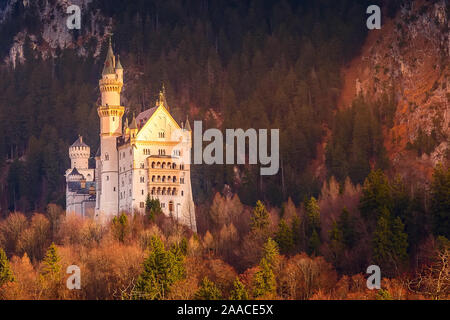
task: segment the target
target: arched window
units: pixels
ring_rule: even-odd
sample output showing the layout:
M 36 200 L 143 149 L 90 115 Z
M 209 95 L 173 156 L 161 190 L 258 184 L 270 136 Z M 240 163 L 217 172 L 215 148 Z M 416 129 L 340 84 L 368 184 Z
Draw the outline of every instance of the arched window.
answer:
M 151 164 L 152 168 L 155 168 L 155 162 L 152 162 L 152 166 Z
M 165 176 L 162 176 L 162 182 L 165 182 Z
M 172 191 L 172 195 L 176 195 L 176 189 L 175 187 Z
M 109 154 L 107 153 L 105 153 L 105 161 L 108 161 L 109 159 Z
M 176 164 L 174 162 L 172 165 L 172 169 L 176 169 Z
M 173 181 L 175 184 L 176 180 L 176 176 L 173 176 Z

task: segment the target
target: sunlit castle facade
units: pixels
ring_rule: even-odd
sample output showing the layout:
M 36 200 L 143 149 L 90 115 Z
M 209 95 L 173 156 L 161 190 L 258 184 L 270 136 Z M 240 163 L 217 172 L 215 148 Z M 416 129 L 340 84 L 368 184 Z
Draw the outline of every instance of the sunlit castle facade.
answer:
M 74 213 L 89 217 L 92 211 L 94 217 L 102 221 L 108 221 L 121 212 L 139 213 L 144 214 L 147 195 L 159 199 L 163 212 L 196 231 L 196 225 L 190 175 L 190 157 L 192 133 L 188 120 L 180 127 L 168 111 L 164 88 L 160 93 L 155 106 L 142 112 L 136 118 L 134 114 L 130 124 L 122 119 L 125 110 L 120 97 L 123 84 L 123 68 L 119 60 L 116 61 L 110 42 L 99 85 L 101 94 L 101 106 L 97 107 L 100 120 L 100 146 L 95 158 L 95 169 L 89 169 L 88 162 L 90 151 L 88 146 L 83 142 L 81 137 L 70 147 L 69 152 L 72 162 L 71 168 L 66 171 L 67 190 L 66 199 L 67 213 Z M 83 192 L 88 188 L 88 196 L 84 198 L 72 193 Z M 91 209 L 93 198 L 95 202 L 93 210 Z M 80 147 L 85 149 L 72 149 Z M 87 201 L 89 205 L 83 203 Z

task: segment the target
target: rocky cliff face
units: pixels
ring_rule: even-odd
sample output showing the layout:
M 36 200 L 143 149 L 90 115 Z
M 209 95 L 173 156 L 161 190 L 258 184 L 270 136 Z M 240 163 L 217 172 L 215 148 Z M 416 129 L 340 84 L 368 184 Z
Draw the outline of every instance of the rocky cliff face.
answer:
M 89 10 L 89 5 L 92 0 L 46 0 L 42 1 L 20 0 L 8 0 L 2 9 L 0 6 L 0 23 L 5 24 L 16 24 L 14 28 L 19 30 L 13 37 L 13 41 L 10 45 L 9 54 L 4 58 L 4 62 L 15 66 L 18 61 L 23 62 L 24 58 L 23 51 L 24 44 L 27 36 L 31 41 L 33 49 L 44 58 L 55 56 L 56 49 L 72 48 L 77 50 L 80 55 L 86 55 L 90 50 L 95 57 L 100 53 L 101 44 L 105 36 L 111 30 L 111 20 L 105 17 L 99 12 Z M 67 9 L 72 4 L 81 7 L 82 23 L 80 30 L 71 30 L 67 28 L 66 23 L 69 16 Z M 15 14 L 23 16 L 27 15 L 35 20 L 38 27 L 31 30 L 25 25 L 16 25 L 22 23 L 17 21 Z
M 449 65 L 450 41 L 448 14 L 448 0 L 438 1 L 416 1 L 404 6 L 393 20 L 384 19 L 381 30 L 371 30 L 360 55 L 351 62 L 343 71 L 344 85 L 339 102 L 339 107 L 346 108 L 357 95 L 361 94 L 371 101 L 382 99 L 383 95 L 390 96 L 394 99 L 396 108 L 393 123 L 385 126 L 385 142 L 394 170 L 415 175 L 429 176 L 432 167 L 438 163 L 448 161 L 450 132 L 450 82 Z

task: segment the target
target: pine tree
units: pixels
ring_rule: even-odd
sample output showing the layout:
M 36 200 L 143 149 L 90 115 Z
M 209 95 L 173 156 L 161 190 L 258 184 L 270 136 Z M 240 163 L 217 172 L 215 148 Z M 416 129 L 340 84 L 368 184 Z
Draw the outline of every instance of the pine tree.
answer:
M 306 216 L 308 220 L 308 228 L 310 233 L 312 233 L 312 230 L 320 230 L 320 209 L 316 199 L 312 196 L 307 202 L 305 208 L 306 212 Z
M 221 299 L 222 295 L 222 294 L 219 288 L 211 281 L 206 277 L 205 276 L 201 283 L 201 285 L 198 291 L 196 292 L 195 297 L 196 300 L 217 300 Z
M 433 181 L 431 187 L 431 211 L 433 222 L 433 233 L 437 236 L 443 236 L 450 239 L 450 167 L 445 170 L 443 166 L 440 165 L 435 168 L 433 176 Z
M 340 260 L 341 255 L 344 250 L 343 237 L 343 233 L 336 222 L 333 222 L 332 229 L 331 227 L 330 234 L 330 245 L 331 251 L 333 252 L 334 258 L 335 265 L 338 260 Z
M 129 232 L 129 226 L 127 214 L 123 213 L 118 216 L 119 217 L 115 216 L 112 221 L 112 225 L 113 233 L 117 240 L 123 243 L 125 240 Z
M 229 299 L 232 300 L 248 300 L 248 293 L 244 285 L 239 279 L 237 276 L 233 284 L 233 288 L 231 292 L 230 291 L 230 295 Z
M 278 247 L 275 241 L 270 238 L 269 237 L 263 248 L 263 252 L 261 260 L 259 266 L 260 270 L 256 273 L 253 282 L 253 289 L 254 287 L 253 296 L 258 297 L 270 293 L 274 293 L 276 288 L 276 281 L 275 276 L 273 270 L 277 267 L 279 260 L 279 252 Z
M 277 243 L 271 238 L 269 237 L 263 247 L 263 254 L 262 259 L 263 259 L 268 262 L 271 268 L 275 268 L 278 263 L 279 257 L 279 251 Z
M 14 276 L 12 271 L 8 260 L 6 254 L 2 248 L 0 248 L 0 289 L 5 283 L 14 281 Z
M 137 280 L 135 288 L 131 298 L 138 299 L 158 300 L 165 298 L 169 292 L 172 284 L 179 280 L 184 278 L 185 274 L 184 261 L 184 257 L 178 247 L 171 250 L 165 250 L 163 243 L 159 237 L 153 237 L 150 242 L 150 252 L 143 265 L 143 271 Z
M 386 273 L 391 274 L 398 271 L 407 260 L 407 250 L 408 244 L 407 239 L 407 235 L 404 231 L 404 226 L 399 217 L 392 218 L 390 211 L 386 208 L 383 208 L 379 216 L 373 238 L 373 256 L 374 260 Z
M 276 289 L 276 283 L 275 276 L 270 264 L 267 260 L 263 258 L 260 263 L 260 271 L 256 272 L 253 280 L 253 297 L 259 297 L 267 294 L 274 293 Z
M 161 205 L 159 200 L 158 198 L 154 199 L 151 198 L 149 193 L 147 196 L 145 204 L 145 214 L 147 218 L 148 221 L 152 222 L 155 220 L 156 216 L 162 213 Z
M 362 215 L 367 219 L 377 219 L 377 214 L 379 214 L 381 209 L 384 208 L 391 210 L 393 206 L 391 194 L 391 190 L 389 182 L 383 171 L 379 170 L 371 172 L 365 180 L 360 201 L 359 208 Z
M 358 234 L 356 230 L 355 221 L 353 217 L 350 214 L 346 207 L 344 207 L 338 220 L 337 225 L 338 228 L 342 234 L 342 242 L 345 246 L 347 248 L 352 248 L 354 245 L 358 236 Z
M 278 230 L 275 236 L 275 240 L 279 246 L 280 250 L 283 254 L 286 254 L 291 252 L 294 246 L 294 241 L 292 229 L 290 228 L 284 219 L 281 219 L 279 223 Z
M 48 249 L 45 256 L 43 260 L 43 267 L 41 273 L 44 277 L 54 279 L 60 278 L 61 274 L 62 267 L 61 263 L 61 259 L 58 253 L 58 249 L 54 243 L 52 243 Z
M 311 254 L 319 255 L 319 250 L 321 243 L 320 238 L 316 230 L 317 229 L 314 229 L 309 239 L 308 244 L 308 253 Z
M 253 208 L 253 213 L 251 219 L 251 227 L 252 231 L 259 232 L 265 232 L 267 229 L 269 225 L 269 214 L 267 210 L 262 202 L 258 200 L 254 209 Z

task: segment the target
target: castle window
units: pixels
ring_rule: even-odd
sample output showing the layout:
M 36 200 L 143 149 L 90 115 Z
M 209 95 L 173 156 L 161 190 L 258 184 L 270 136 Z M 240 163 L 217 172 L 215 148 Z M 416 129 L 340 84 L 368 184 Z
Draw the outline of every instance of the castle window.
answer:
M 184 196 L 184 192 L 182 190 L 181 192 L 181 196 Z
M 140 208 L 144 208 L 144 202 L 140 202 Z
M 144 163 L 141 163 L 140 166 L 141 169 L 144 169 Z
M 174 162 L 172 165 L 172 169 L 176 169 L 176 164 Z
M 115 192 L 116 191 L 116 187 L 113 187 L 113 191 Z
M 165 208 L 165 203 L 161 203 L 161 208 Z
M 143 183 L 145 182 L 145 177 L 140 177 L 140 182 Z
M 141 190 L 141 194 L 144 195 L 144 190 Z
M 165 133 L 166 132 L 162 131 L 158 133 L 159 138 L 164 138 L 165 137 Z
M 105 153 L 105 161 L 108 161 L 109 159 L 109 154 L 107 153 Z
M 109 181 L 109 176 L 106 176 L 106 180 Z
M 115 121 L 115 117 L 113 117 L 112 119 L 113 123 Z

